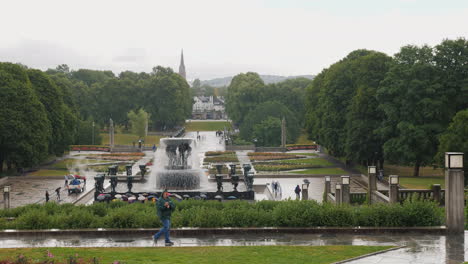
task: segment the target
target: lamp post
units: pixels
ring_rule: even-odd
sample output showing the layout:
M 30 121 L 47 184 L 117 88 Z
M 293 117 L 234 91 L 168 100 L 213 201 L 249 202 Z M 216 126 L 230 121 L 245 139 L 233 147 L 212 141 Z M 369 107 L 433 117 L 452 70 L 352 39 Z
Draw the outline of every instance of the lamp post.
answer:
M 93 120 L 92 125 L 92 145 L 94 145 L 94 131 L 95 123 Z
M 10 194 L 11 186 L 4 186 L 4 209 L 9 209 L 10 207 Z
M 446 188 L 445 195 L 446 223 L 449 233 L 464 233 L 464 180 L 463 163 L 464 153 L 460 152 L 445 152 L 445 184 Z

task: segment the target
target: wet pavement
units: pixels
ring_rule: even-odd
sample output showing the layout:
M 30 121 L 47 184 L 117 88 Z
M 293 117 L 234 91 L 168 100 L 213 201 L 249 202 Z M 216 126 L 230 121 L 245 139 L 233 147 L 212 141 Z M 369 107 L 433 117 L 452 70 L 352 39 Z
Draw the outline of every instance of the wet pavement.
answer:
M 365 264 L 384 263 L 409 263 L 416 264 L 423 263 L 427 264 L 434 263 L 460 263 L 467 259 L 468 255 L 468 232 L 458 236 L 428 235 L 415 233 L 397 234 L 358 235 L 346 234 L 252 234 L 226 235 L 198 235 L 193 237 L 189 236 L 171 236 L 177 247 L 216 246 L 251 246 L 274 245 L 293 245 L 310 246 L 333 245 L 361 245 L 384 246 L 404 246 L 403 248 L 353 261 L 348 263 L 361 263 Z M 58 233 L 45 236 L 18 236 L 3 234 L 0 238 L 0 247 L 5 248 L 40 247 L 143 247 L 164 246 L 163 238 L 155 244 L 150 236 L 137 235 L 133 236 L 126 234 L 101 237 L 70 235 L 65 236 Z

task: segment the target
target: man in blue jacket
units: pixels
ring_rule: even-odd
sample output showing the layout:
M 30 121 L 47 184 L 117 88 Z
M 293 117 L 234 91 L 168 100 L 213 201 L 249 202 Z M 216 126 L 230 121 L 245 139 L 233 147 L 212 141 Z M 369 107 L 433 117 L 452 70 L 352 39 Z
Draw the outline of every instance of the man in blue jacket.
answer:
M 169 199 L 169 193 L 165 190 L 164 190 L 161 196 L 158 200 L 156 204 L 157 212 L 157 214 L 161 221 L 163 225 L 163 228 L 157 233 L 153 236 L 154 241 L 157 242 L 157 241 L 162 234 L 166 235 L 165 236 L 165 246 L 172 246 L 174 243 L 170 240 L 169 236 L 170 230 L 170 220 L 172 212 L 175 210 L 175 205 L 171 199 Z

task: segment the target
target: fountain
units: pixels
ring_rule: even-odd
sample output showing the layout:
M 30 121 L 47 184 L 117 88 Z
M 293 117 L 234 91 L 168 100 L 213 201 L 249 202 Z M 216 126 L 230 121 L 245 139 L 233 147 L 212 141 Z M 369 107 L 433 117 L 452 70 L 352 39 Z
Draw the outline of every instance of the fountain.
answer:
M 194 140 L 190 138 L 164 138 L 160 140 L 160 152 L 164 152 L 159 157 L 159 163 L 156 169 L 156 186 L 158 189 L 187 190 L 196 189 L 200 187 L 200 181 L 201 171 L 195 163 L 195 155 L 192 155 L 192 147 Z

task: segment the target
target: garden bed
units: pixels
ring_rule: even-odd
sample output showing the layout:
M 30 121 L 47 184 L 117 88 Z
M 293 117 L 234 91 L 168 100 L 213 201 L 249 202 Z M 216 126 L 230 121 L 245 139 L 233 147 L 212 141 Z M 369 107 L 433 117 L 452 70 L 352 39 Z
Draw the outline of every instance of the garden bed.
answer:
M 205 153 L 205 156 L 213 156 L 230 155 L 234 155 L 236 154 L 235 151 L 209 151 Z

